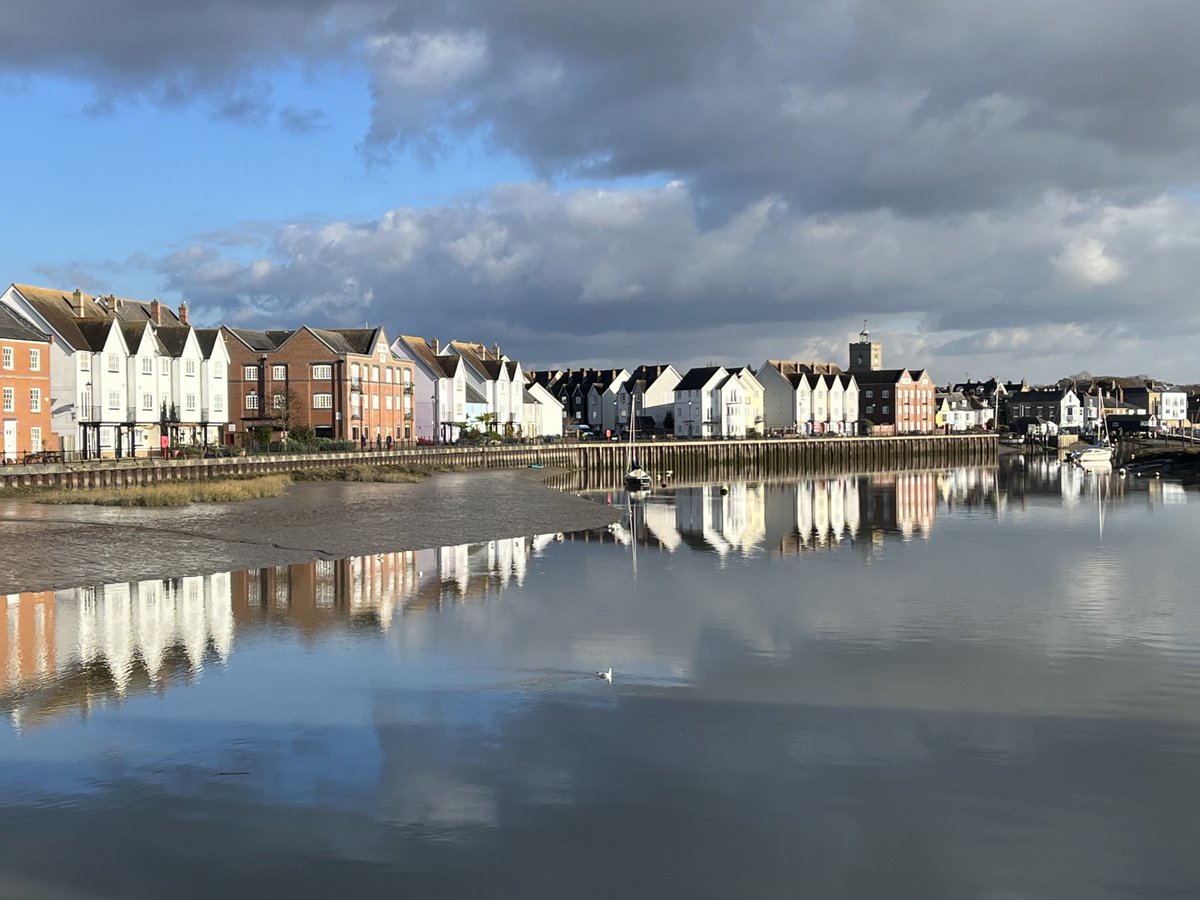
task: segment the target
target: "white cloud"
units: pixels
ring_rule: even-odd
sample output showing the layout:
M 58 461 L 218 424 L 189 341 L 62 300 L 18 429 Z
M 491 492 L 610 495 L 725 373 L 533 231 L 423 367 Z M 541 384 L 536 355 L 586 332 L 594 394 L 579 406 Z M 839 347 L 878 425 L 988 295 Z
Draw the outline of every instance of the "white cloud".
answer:
M 1054 259 L 1054 264 L 1058 271 L 1072 281 L 1085 286 L 1107 285 L 1122 277 L 1124 273 L 1124 267 L 1120 261 L 1106 253 L 1106 243 L 1095 238 L 1084 238 L 1070 241 Z

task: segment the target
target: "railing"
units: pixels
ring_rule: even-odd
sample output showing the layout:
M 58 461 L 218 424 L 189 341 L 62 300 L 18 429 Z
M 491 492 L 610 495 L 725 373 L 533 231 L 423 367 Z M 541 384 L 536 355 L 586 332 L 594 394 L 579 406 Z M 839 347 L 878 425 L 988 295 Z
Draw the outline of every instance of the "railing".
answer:
M 351 391 L 362 392 L 362 382 L 361 377 L 350 377 L 350 387 Z
M 414 385 L 411 383 L 403 383 L 403 393 L 409 395 L 413 394 Z

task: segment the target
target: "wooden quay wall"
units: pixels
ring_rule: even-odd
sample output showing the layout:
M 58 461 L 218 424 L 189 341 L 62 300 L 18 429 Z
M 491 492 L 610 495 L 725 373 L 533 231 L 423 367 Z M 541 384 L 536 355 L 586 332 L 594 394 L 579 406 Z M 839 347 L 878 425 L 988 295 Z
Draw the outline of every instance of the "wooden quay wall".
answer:
M 114 459 L 62 464 L 0 466 L 0 487 L 36 487 L 75 488 L 132 486 L 174 481 L 287 473 L 296 470 L 356 465 L 397 464 L 499 469 L 537 465 L 576 472 L 575 481 L 585 486 L 619 484 L 632 456 L 657 479 L 669 471 L 676 479 L 701 480 L 706 478 L 787 476 L 836 471 L 844 472 L 995 464 L 999 447 L 994 435 L 960 435 L 700 441 L 647 441 L 634 444 L 596 442 L 480 447 L 421 447 L 397 450 L 296 455 L 284 454 L 212 459 Z

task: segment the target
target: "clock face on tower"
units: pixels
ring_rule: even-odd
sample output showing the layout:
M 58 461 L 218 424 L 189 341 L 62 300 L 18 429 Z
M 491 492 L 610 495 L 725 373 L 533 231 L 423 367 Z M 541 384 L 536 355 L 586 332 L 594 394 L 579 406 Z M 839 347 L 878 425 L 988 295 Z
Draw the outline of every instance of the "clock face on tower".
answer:
M 856 366 L 863 366 L 864 359 L 861 354 L 856 356 Z

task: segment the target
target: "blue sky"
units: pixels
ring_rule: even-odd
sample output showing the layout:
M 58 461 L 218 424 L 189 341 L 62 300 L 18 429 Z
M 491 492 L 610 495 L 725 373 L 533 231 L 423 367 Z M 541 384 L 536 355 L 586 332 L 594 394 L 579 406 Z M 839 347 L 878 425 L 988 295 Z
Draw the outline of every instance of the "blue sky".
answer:
M 1120 0 L 997 5 L 979 0 L 849 0 L 841 5 L 765 0 L 614 0 L 602 6 L 570 0 L 214 0 L 210 3 L 48 0 L 10 10 L 0 40 L 0 165 L 12 218 L 0 250 L 4 280 L 190 302 L 198 321 L 268 325 L 380 323 L 392 331 L 497 342 L 528 365 L 741 362 L 777 357 L 845 359 L 845 343 L 866 318 L 885 343 L 885 364 L 929 366 L 940 382 L 985 373 L 1045 380 L 1084 370 L 1200 381 L 1193 368 L 1200 178 L 1200 7 L 1132 8 Z

